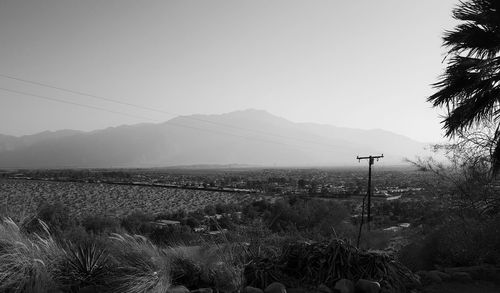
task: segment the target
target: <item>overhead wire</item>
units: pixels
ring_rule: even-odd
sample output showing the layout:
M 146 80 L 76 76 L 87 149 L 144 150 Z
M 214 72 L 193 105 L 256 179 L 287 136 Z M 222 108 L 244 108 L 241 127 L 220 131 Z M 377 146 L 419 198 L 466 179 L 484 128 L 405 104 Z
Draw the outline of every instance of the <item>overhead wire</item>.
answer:
M 26 79 L 2 73 L 0 73 L 0 77 L 36 85 L 70 93 L 78 95 L 85 96 L 109 102 L 123 105 L 164 114 L 180 116 L 179 118 L 207 123 L 222 126 L 233 129 L 247 131 L 265 135 L 299 141 L 314 144 L 330 147 L 336 147 L 335 145 L 327 144 L 317 141 L 294 137 L 269 132 L 265 131 L 232 125 L 209 120 L 190 116 L 184 116 L 180 114 L 172 112 L 136 104 L 121 101 L 117 99 L 106 97 L 101 95 L 97 95 L 75 90 L 36 81 Z
M 110 113 L 122 115 L 131 117 L 136 118 L 148 120 L 154 122 L 161 122 L 161 121 L 152 119 L 148 117 L 140 116 L 119 111 L 112 110 L 105 108 L 74 102 L 56 98 L 50 97 L 43 95 L 36 94 L 0 87 L 0 90 L 3 91 L 21 95 L 29 96 L 52 101 L 56 102 L 88 108 L 96 110 L 104 111 Z M 310 148 L 270 140 L 253 137 L 249 137 L 210 129 L 201 128 L 192 126 L 180 124 L 169 121 L 165 122 L 166 124 L 174 126 L 202 131 L 240 138 L 247 140 L 254 141 L 264 142 L 265 143 L 276 144 L 288 147 L 305 150 Z M 327 149 L 321 151 L 331 152 L 331 150 L 325 150 Z
M 122 112 L 111 110 L 108 109 L 95 106 L 83 104 L 79 103 L 51 97 L 47 97 L 47 96 L 30 93 L 10 89 L 2 87 L 0 87 L 0 90 L 7 92 L 13 93 L 17 94 L 30 96 L 42 99 L 49 100 L 62 103 L 84 107 L 116 114 L 123 115 L 135 118 L 144 119 L 157 122 L 157 121 L 147 117 L 139 116 Z

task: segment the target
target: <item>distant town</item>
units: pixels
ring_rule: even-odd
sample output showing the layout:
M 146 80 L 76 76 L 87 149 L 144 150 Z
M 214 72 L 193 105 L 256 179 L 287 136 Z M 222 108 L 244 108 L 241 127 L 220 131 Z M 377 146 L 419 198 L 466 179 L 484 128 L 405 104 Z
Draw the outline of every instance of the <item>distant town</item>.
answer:
M 236 169 L 226 170 L 208 169 L 198 170 L 180 169 L 168 170 L 143 169 L 105 170 L 101 169 L 77 170 L 22 170 L 0 172 L 0 177 L 14 179 L 96 183 L 138 185 L 233 192 L 254 193 L 260 193 L 268 195 L 283 196 L 291 195 L 342 198 L 365 195 L 367 186 L 367 175 L 365 170 L 359 169 L 340 168 L 336 169 Z M 425 187 L 430 175 L 410 168 L 397 170 L 377 170 L 373 177 L 373 196 L 391 200 L 428 194 Z

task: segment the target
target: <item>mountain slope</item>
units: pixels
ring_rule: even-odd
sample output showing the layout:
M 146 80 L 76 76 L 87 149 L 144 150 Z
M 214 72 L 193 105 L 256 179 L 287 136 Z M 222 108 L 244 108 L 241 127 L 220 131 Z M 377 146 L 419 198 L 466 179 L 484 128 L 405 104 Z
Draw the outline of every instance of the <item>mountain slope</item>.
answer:
M 203 115 L 181 116 L 160 124 L 142 124 L 109 128 L 90 132 L 65 131 L 57 132 L 46 132 L 27 137 L 0 136 L 0 168 L 120 167 L 142 167 L 205 164 L 242 164 L 288 166 L 315 166 L 348 165 L 354 164 L 356 155 L 377 154 L 384 152 L 386 164 L 400 164 L 403 157 L 412 157 L 423 153 L 424 145 L 406 137 L 382 130 L 360 130 L 308 123 L 295 123 L 259 110 L 246 110 L 217 115 Z
M 0 134 L 0 152 L 9 150 L 13 150 L 29 146 L 42 141 L 50 139 L 56 139 L 62 137 L 71 136 L 76 134 L 83 133 L 81 131 L 71 130 L 60 130 L 58 131 L 46 131 L 39 133 L 31 135 L 27 135 L 20 137 L 13 136 Z

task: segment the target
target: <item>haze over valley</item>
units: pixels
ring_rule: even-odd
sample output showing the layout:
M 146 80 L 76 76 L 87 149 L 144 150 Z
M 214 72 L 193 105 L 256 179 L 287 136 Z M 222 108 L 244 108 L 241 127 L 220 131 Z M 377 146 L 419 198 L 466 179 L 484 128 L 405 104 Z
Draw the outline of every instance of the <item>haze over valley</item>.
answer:
M 404 164 L 403 159 L 425 154 L 426 143 L 418 142 L 407 137 L 379 129 L 365 130 L 312 123 L 295 123 L 262 110 L 249 109 L 217 115 L 202 115 L 180 116 L 162 123 L 156 124 L 147 123 L 114 127 L 88 132 L 65 130 L 18 137 L 4 135 L 0 135 L 0 168 L 41 168 L 84 167 L 101 168 L 124 167 L 158 167 L 203 164 L 245 164 L 263 166 L 347 166 L 357 164 L 355 156 L 370 153 L 385 155 L 384 162 L 387 166 Z

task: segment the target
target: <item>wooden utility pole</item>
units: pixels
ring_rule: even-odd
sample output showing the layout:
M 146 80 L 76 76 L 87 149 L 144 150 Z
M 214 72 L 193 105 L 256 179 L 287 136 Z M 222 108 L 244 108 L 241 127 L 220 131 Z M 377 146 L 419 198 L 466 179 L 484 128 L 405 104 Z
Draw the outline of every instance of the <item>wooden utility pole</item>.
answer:
M 383 154 L 382 155 L 376 156 L 371 156 L 373 155 L 362 157 L 357 156 L 358 161 L 364 160 L 367 159 L 369 163 L 368 185 L 367 192 L 368 201 L 367 208 L 367 226 L 368 230 L 370 230 L 371 212 L 371 174 L 372 166 L 374 163 L 375 158 L 378 162 L 379 159 L 384 157 Z M 361 219 L 361 224 L 362 226 L 363 220 L 363 219 Z M 362 212 L 362 218 L 363 216 L 363 210 Z M 360 229 L 361 231 L 361 227 L 360 226 Z

